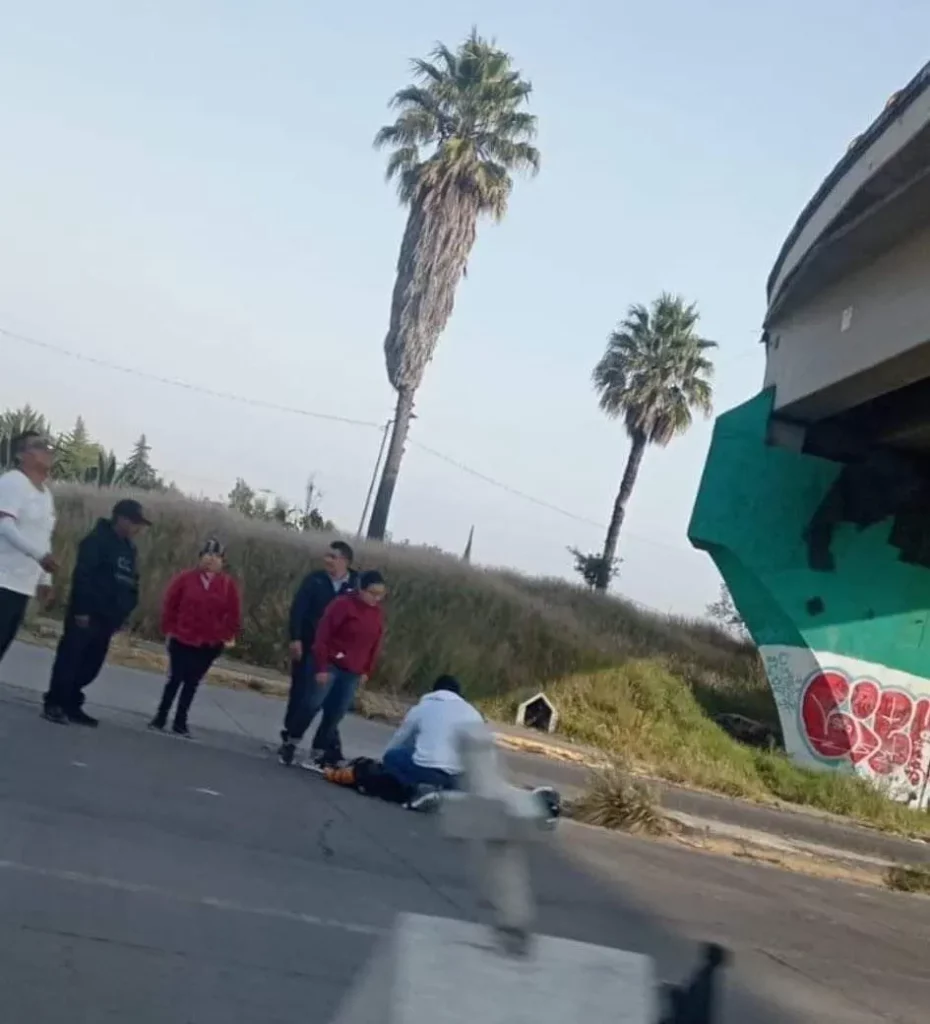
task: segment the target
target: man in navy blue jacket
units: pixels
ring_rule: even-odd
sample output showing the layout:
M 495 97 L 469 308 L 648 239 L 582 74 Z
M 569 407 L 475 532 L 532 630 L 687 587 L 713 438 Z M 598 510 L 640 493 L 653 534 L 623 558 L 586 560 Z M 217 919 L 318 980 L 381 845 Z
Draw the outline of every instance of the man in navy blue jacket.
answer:
M 44 697 L 43 717 L 57 724 L 71 723 L 95 727 L 99 722 L 83 710 L 85 688 L 96 679 L 105 661 L 112 637 L 123 626 L 138 602 L 139 584 L 135 538 L 144 527 L 150 525 L 139 502 L 132 499 L 122 499 L 115 504 L 110 518 L 101 518 L 79 545 L 63 630 L 56 653 L 49 688 Z
M 291 682 L 278 758 L 283 765 L 292 765 L 298 745 L 321 707 L 312 658 L 312 648 L 317 628 L 327 606 L 337 595 L 357 589 L 357 575 L 351 567 L 354 556 L 352 548 L 344 541 L 334 541 L 324 556 L 324 569 L 308 574 L 302 581 L 293 599 L 289 619 L 289 633 L 291 666 Z M 319 760 L 338 761 L 342 753 L 339 749 L 317 750 L 317 738 L 324 735 L 326 709 L 323 705 L 324 720 L 320 723 L 312 747 L 311 757 Z M 331 734 L 336 736 L 338 747 L 338 731 Z

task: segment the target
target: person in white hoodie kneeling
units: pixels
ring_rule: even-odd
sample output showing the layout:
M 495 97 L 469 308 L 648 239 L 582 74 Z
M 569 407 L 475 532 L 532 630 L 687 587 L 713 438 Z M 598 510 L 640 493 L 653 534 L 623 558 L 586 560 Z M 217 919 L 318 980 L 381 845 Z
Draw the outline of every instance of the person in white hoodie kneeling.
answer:
M 407 714 L 392 738 L 382 758 L 383 770 L 413 794 L 425 790 L 437 791 L 454 789 L 463 770 L 457 747 L 457 735 L 461 727 L 483 721 L 481 713 L 463 698 L 458 680 L 451 675 L 441 675 L 431 689 Z

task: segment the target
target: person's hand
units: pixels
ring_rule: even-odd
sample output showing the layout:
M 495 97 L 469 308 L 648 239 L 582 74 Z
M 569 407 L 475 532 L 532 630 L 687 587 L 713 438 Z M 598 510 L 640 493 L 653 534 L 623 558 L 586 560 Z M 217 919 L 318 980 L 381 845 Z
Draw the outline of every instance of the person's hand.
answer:
M 303 657 L 303 643 L 299 640 L 294 640 L 289 645 L 289 649 L 291 660 L 297 662 Z
M 358 681 L 358 685 L 363 686 L 368 682 L 369 676 L 365 674 L 360 674 Z
M 59 568 L 58 563 L 51 553 L 48 553 L 40 560 L 39 564 L 43 571 L 49 574 L 55 574 Z
M 236 637 L 232 637 L 227 640 L 225 645 L 227 649 L 235 648 L 236 644 Z
M 79 615 L 74 617 L 74 622 L 76 626 L 82 629 L 90 628 L 90 615 Z
M 316 683 L 322 686 L 327 684 L 330 682 L 331 676 L 329 672 L 324 671 L 316 673 L 315 678 Z
M 37 589 L 37 599 L 40 605 L 44 609 L 48 609 L 53 604 L 54 596 L 54 591 L 52 587 L 47 585 L 40 585 Z

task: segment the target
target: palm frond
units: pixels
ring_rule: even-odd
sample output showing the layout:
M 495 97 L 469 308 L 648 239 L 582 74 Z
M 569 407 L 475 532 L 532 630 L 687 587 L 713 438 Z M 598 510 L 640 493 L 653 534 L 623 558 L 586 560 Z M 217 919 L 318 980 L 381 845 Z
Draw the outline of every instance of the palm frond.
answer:
M 687 303 L 679 296 L 663 293 L 649 307 L 639 304 L 631 305 L 622 321 L 609 337 L 604 354 L 593 371 L 592 380 L 601 409 L 611 418 L 622 418 L 630 436 L 641 436 L 651 443 L 664 445 L 691 426 L 695 411 L 707 416 L 712 412 L 712 391 L 713 364 L 704 353 L 715 347 L 715 343 L 702 338 L 696 332 L 699 316 L 696 305 Z
M 511 56 L 473 30 L 454 52 L 440 42 L 426 58 L 412 61 L 413 83 L 397 91 L 389 103 L 396 119 L 378 131 L 374 144 L 389 151 L 385 175 L 396 182 L 399 199 L 408 207 L 408 219 L 398 259 L 390 322 L 384 346 L 389 381 L 399 392 L 416 390 L 452 311 L 457 285 L 465 271 L 481 214 L 498 219 L 504 216 L 517 172 L 536 173 L 540 155 L 531 143 L 536 131 L 536 118 L 524 109 L 533 88 L 514 67 Z
M 419 163 L 419 149 L 413 145 L 395 149 L 388 159 L 385 168 L 385 179 L 390 180 L 415 168 Z
M 536 133 L 536 117 L 523 109 L 531 94 L 532 86 L 513 65 L 510 55 L 473 30 L 455 52 L 438 43 L 427 59 L 415 59 L 411 65 L 416 82 L 396 92 L 389 105 L 398 113 L 393 124 L 382 127 L 375 137 L 376 147 L 403 150 L 405 155 L 389 157 L 388 177 L 396 177 L 400 168 L 410 172 L 416 163 L 420 169 L 419 188 L 410 181 L 400 194 L 405 203 L 431 189 L 455 188 L 478 196 L 477 209 L 499 218 L 505 211 L 514 173 L 536 174 L 540 161 L 539 152 L 530 144 Z M 409 153 L 414 146 L 423 152 L 414 161 Z
M 411 66 L 415 77 L 421 80 L 431 80 L 434 82 L 442 82 L 443 73 L 434 63 L 422 59 L 414 58 L 411 62 Z

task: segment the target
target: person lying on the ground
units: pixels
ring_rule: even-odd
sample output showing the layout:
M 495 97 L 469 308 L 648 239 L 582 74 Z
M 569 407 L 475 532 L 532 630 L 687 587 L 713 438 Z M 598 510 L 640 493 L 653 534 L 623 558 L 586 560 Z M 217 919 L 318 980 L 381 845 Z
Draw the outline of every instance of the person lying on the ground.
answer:
M 330 781 L 351 786 L 367 794 L 422 810 L 435 800 L 435 794 L 456 788 L 463 769 L 456 742 L 459 728 L 484 721 L 480 713 L 463 698 L 459 681 L 451 675 L 441 675 L 434 683 L 431 691 L 409 710 L 389 742 L 380 762 L 366 758 L 358 758 L 342 769 L 338 767 L 325 772 Z
M 353 788 L 364 794 L 402 805 L 412 810 L 431 812 L 439 807 L 443 792 L 462 788 L 463 768 L 458 747 L 458 733 L 462 728 L 483 721 L 481 714 L 462 697 L 460 683 L 453 676 L 443 675 L 436 680 L 431 691 L 410 709 L 391 739 L 381 761 L 360 757 L 346 765 L 325 769 L 324 774 L 329 781 Z M 545 785 L 532 790 L 549 821 L 554 822 L 561 814 L 561 798 L 556 790 Z

